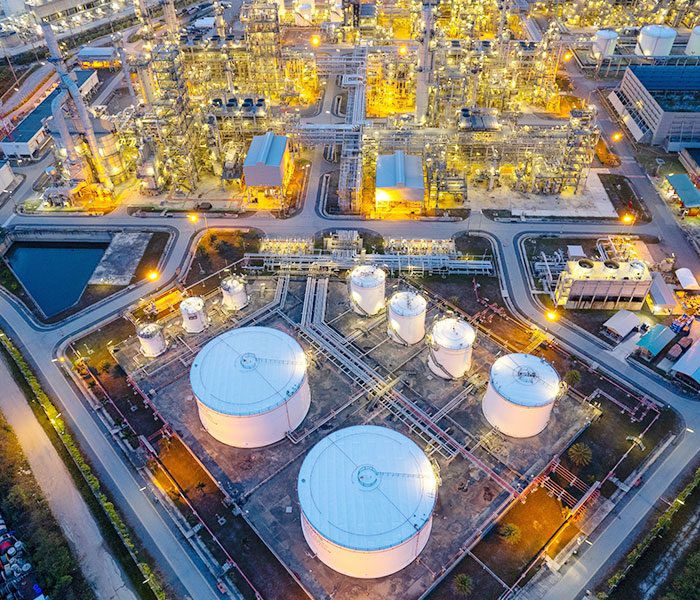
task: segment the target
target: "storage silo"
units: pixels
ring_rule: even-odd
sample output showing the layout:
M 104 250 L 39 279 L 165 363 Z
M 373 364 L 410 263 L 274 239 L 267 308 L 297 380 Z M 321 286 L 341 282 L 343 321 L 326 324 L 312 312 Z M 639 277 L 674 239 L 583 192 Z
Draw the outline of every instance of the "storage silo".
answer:
M 608 58 L 613 56 L 619 36 L 616 31 L 608 29 L 601 29 L 596 32 L 594 39 L 591 53 L 595 59 Z
M 363 425 L 350 427 L 333 432 L 315 445 L 305 457 L 298 476 L 298 489 L 303 534 L 312 551 L 324 563 L 339 573 L 358 578 L 380 578 L 399 571 L 415 560 L 428 542 L 432 524 L 432 514 L 437 496 L 437 482 L 431 463 L 419 446 L 402 434 L 384 427 Z
M 696 56 L 700 55 L 700 26 L 696 26 L 691 32 L 689 39 L 685 48 L 684 53 L 691 56 Z
M 230 275 L 223 279 L 220 284 L 220 288 L 222 293 L 222 305 L 227 309 L 233 311 L 238 311 L 248 305 L 249 301 L 245 282 L 240 278 Z
M 371 316 L 377 314 L 384 307 L 385 297 L 386 273 L 380 268 L 370 265 L 359 265 L 350 271 L 348 286 L 351 303 L 355 312 L 364 316 Z
M 207 320 L 204 300 L 200 297 L 194 296 L 183 299 L 180 304 L 180 310 L 182 318 L 182 327 L 188 333 L 201 333 L 207 326 Z
M 289 335 L 277 329 L 255 326 L 230 330 L 209 341 L 196 356 L 190 371 L 190 382 L 197 404 L 200 419 L 207 432 L 221 442 L 234 447 L 249 448 L 261 447 L 277 442 L 301 423 L 309 410 L 311 397 L 308 381 L 306 357 L 300 345 Z
M 659 56 L 666 56 L 670 55 L 676 36 L 676 31 L 672 28 L 665 25 L 654 24 L 642 27 L 640 31 L 635 49 L 637 55 L 650 57 Z
M 560 378 L 556 371 L 545 359 L 528 354 L 516 353 L 502 356 L 493 363 L 486 392 L 482 400 L 482 411 L 490 424 L 504 434 L 516 438 L 526 438 L 538 434 L 547 426 L 554 403 L 560 392 Z
M 452 317 L 447 317 L 434 322 L 429 338 L 429 351 L 428 364 L 431 371 L 439 377 L 446 379 L 457 379 L 462 377 L 471 369 L 473 344 L 476 337 L 476 333 L 473 327 L 463 320 Z
M 393 294 L 388 303 L 387 334 L 395 341 L 410 345 L 420 342 L 425 337 L 425 325 L 427 301 L 419 294 L 412 291 L 403 291 Z
M 147 357 L 157 357 L 165 352 L 167 346 L 164 334 L 161 326 L 156 323 L 148 323 L 138 327 L 137 334 L 143 355 Z

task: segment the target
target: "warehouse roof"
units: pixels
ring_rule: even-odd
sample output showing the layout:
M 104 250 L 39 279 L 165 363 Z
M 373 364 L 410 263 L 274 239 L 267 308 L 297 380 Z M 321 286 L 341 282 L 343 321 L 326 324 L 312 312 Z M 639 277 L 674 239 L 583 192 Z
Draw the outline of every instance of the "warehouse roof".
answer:
M 700 191 L 693 183 L 687 174 L 673 174 L 666 177 L 667 181 L 672 187 L 685 208 L 691 208 L 700 207 Z
M 654 358 L 674 339 L 676 334 L 668 327 L 664 325 L 658 324 L 642 336 L 637 343 L 637 347 L 647 350 Z
M 652 284 L 650 290 L 651 299 L 654 305 L 654 306 L 662 308 L 675 308 L 677 302 L 676 297 L 673 291 L 665 281 L 661 273 L 655 271 L 652 274 Z
M 116 48 L 110 46 L 104 47 L 86 46 L 80 49 L 77 56 L 79 60 L 89 60 L 97 58 L 102 59 L 112 59 L 116 58 L 117 54 Z
M 401 150 L 389 155 L 381 155 L 377 157 L 376 172 L 376 188 L 403 188 L 424 189 L 424 182 L 422 162 L 420 156 L 407 155 Z
M 682 288 L 682 289 L 687 290 L 695 291 L 700 290 L 700 285 L 694 275 L 690 269 L 686 267 L 683 267 L 676 270 L 675 273 Z
M 253 166 L 262 164 L 268 166 L 280 166 L 287 146 L 288 139 L 286 136 L 276 135 L 272 132 L 268 132 L 261 136 L 255 136 L 252 141 L 244 162 L 244 166 Z
M 694 343 L 688 350 L 675 364 L 672 369 L 673 371 L 681 373 L 693 379 L 700 384 L 700 343 Z
M 625 337 L 640 325 L 640 319 L 635 314 L 630 311 L 624 309 L 619 311 L 604 323 L 603 326 L 607 329 L 621 338 Z

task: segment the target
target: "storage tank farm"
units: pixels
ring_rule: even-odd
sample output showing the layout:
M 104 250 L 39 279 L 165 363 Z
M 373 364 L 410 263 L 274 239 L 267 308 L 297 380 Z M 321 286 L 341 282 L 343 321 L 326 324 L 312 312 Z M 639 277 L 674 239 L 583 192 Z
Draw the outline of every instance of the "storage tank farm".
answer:
M 642 56 L 666 56 L 670 55 L 676 36 L 676 32 L 673 28 L 663 25 L 654 24 L 642 27 L 640 31 L 635 49 L 636 54 Z
M 380 312 L 384 307 L 385 299 L 386 273 L 380 268 L 370 265 L 359 265 L 351 270 L 348 281 L 348 286 L 351 303 L 354 311 L 364 316 L 371 316 Z
M 206 328 L 208 323 L 206 313 L 204 300 L 200 297 L 194 296 L 183 299 L 180 305 L 180 310 L 182 318 L 182 325 L 184 330 L 188 333 L 200 333 Z
M 618 33 L 613 30 L 607 29 L 601 29 L 596 32 L 591 52 L 593 57 L 597 60 L 603 58 L 610 58 L 614 53 L 619 37 Z
M 462 377 L 471 369 L 473 344 L 476 338 L 476 333 L 473 327 L 461 319 L 449 317 L 436 320 L 431 330 L 428 341 L 430 351 L 428 359 L 428 365 L 432 372 L 439 377 L 446 379 L 458 379 Z
M 224 444 L 241 448 L 263 447 L 283 439 L 287 433 L 297 428 L 304 419 L 310 407 L 311 397 L 307 374 L 307 362 L 302 348 L 291 336 L 277 329 L 254 326 L 230 330 L 209 341 L 196 356 L 190 371 L 190 382 L 197 404 L 200 420 L 209 434 Z
M 320 441 L 309 451 L 302 464 L 298 477 L 298 489 L 303 534 L 312 551 L 325 564 L 339 573 L 358 578 L 380 578 L 399 571 L 415 560 L 428 542 L 432 524 L 432 515 L 437 495 L 437 480 L 429 459 L 415 443 L 400 433 L 384 427 L 361 425 L 337 430 Z
M 418 343 L 425 337 L 425 326 L 427 302 L 423 296 L 413 291 L 401 291 L 395 293 L 388 302 L 388 313 L 387 330 L 389 337 L 400 343 L 411 345 Z
M 561 389 L 559 375 L 547 360 L 528 354 L 516 353 L 502 356 L 495 361 L 491 368 L 488 386 L 482 401 L 482 411 L 488 422 L 505 435 L 516 438 L 527 438 L 538 434 L 547 426 L 555 401 L 558 397 Z
M 138 327 L 137 334 L 143 355 L 147 357 L 152 358 L 159 356 L 166 350 L 167 346 L 164 334 L 161 326 L 156 323 L 146 323 Z
M 239 278 L 232 275 L 223 279 L 220 284 L 222 296 L 222 304 L 227 310 L 236 311 L 240 310 L 246 306 L 249 302 L 247 290 L 245 282 Z

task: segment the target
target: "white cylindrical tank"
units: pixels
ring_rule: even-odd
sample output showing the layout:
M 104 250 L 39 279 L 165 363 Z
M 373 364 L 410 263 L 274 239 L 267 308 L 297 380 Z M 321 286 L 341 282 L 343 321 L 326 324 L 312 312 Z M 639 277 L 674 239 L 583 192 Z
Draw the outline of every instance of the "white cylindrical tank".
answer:
M 191 367 L 190 380 L 201 422 L 208 433 L 221 442 L 234 447 L 249 448 L 261 447 L 277 442 L 301 423 L 309 410 L 311 397 L 308 383 L 306 358 L 300 345 L 289 335 L 279 330 L 266 327 L 243 327 L 225 332 L 207 343 L 197 355 Z
M 184 330 L 188 333 L 200 333 L 207 327 L 207 319 L 205 311 L 205 305 L 204 300 L 200 297 L 194 296 L 183 299 L 180 304 L 180 310 L 182 318 L 182 325 Z
M 390 299 L 388 305 L 387 332 L 393 340 L 410 345 L 420 342 L 425 337 L 425 324 L 427 303 L 424 297 L 412 291 L 403 291 L 395 293 Z
M 164 334 L 161 326 L 155 323 L 148 323 L 139 327 L 137 331 L 137 336 L 141 346 L 142 353 L 147 357 L 156 357 L 165 352 L 167 346 Z
M 700 26 L 696 26 L 691 32 L 691 33 L 684 52 L 687 55 L 696 56 L 700 55 Z
M 348 284 L 350 297 L 353 308 L 358 314 L 369 316 L 377 314 L 384 307 L 385 297 L 386 274 L 382 269 L 369 265 L 361 265 L 352 269 L 349 276 L 349 280 Z
M 437 481 L 430 462 L 420 447 L 404 435 L 384 427 L 362 425 L 337 430 L 316 444 L 305 457 L 298 476 L 298 487 L 302 528 L 307 543 L 318 558 L 335 571 L 355 578 L 379 578 L 397 572 L 415 560 L 427 543 L 432 525 L 432 515 L 437 495 Z
M 482 411 L 490 424 L 506 435 L 518 438 L 527 438 L 538 434 L 546 427 L 555 401 L 560 392 L 560 379 L 555 369 L 544 359 L 528 354 L 516 353 L 500 357 L 492 365 L 487 389 L 482 401 Z
M 672 28 L 665 25 L 654 24 L 645 26 L 640 31 L 635 49 L 635 54 L 643 56 L 666 56 L 670 55 L 676 36 L 676 31 Z
M 450 317 L 436 321 L 431 332 L 429 342 L 430 352 L 428 360 L 430 370 L 439 377 L 447 379 L 457 379 L 462 377 L 470 370 L 472 361 L 472 348 L 476 337 L 476 333 L 473 327 L 461 319 Z
M 608 29 L 601 29 L 596 32 L 592 48 L 592 54 L 595 59 L 606 58 L 611 57 L 614 53 L 619 36 L 616 31 Z
M 237 311 L 247 306 L 249 300 L 245 282 L 241 279 L 232 275 L 225 278 L 221 281 L 220 287 L 222 294 L 222 305 L 227 309 L 233 311 Z

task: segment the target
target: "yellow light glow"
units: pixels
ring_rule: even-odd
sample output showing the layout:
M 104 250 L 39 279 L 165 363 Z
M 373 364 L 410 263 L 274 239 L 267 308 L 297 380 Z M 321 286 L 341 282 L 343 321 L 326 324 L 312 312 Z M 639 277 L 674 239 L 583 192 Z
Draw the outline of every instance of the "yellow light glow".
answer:
M 550 321 L 554 322 L 554 321 L 558 320 L 558 313 L 555 311 L 551 310 L 546 312 L 546 318 Z
M 621 218 L 622 222 L 625 224 L 631 224 L 633 223 L 635 219 L 634 215 L 633 215 L 629 213 L 625 213 Z
M 188 214 L 187 217 L 192 223 L 196 223 L 200 220 L 199 219 L 198 215 L 194 214 Z
M 624 137 L 623 133 L 618 131 L 612 134 L 611 138 L 613 142 L 620 142 Z
M 573 52 L 569 51 L 566 51 L 563 56 L 563 60 L 567 62 L 571 60 L 572 59 L 574 55 Z
M 147 277 L 150 281 L 155 281 L 159 279 L 160 275 L 157 271 L 153 270 L 148 272 Z
M 401 45 L 399 49 L 399 54 L 402 55 L 406 55 L 408 51 L 408 49 L 405 45 Z
M 312 35 L 310 39 L 310 42 L 313 47 L 317 47 L 320 46 L 321 40 L 320 36 L 318 35 Z

